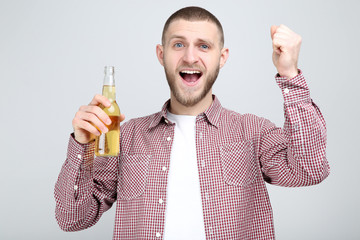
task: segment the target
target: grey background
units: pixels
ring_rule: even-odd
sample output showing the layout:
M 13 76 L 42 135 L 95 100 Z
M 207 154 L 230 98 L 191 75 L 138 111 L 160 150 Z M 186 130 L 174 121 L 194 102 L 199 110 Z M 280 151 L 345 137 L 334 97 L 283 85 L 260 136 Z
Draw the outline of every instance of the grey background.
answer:
M 162 68 L 155 55 L 155 45 L 159 43 L 163 25 L 168 16 L 179 8 L 190 5 L 202 6 L 214 13 L 222 22 L 225 33 L 225 44 L 230 50 L 230 56 L 214 87 L 214 91 L 224 107 L 243 113 L 249 112 L 268 118 L 280 126 L 284 123 L 282 96 L 274 80 L 276 70 L 272 63 L 271 54 L 270 25 L 284 23 L 303 37 L 299 66 L 303 71 L 311 90 L 312 97 L 321 109 L 327 121 L 328 133 L 328 159 L 331 165 L 331 175 L 320 185 L 304 188 L 284 188 L 267 185 L 274 212 L 276 234 L 278 239 L 360 239 L 358 171 L 360 167 L 359 160 L 359 88 L 358 77 L 360 32 L 359 1 L 279 1 L 185 1 L 105 1 L 40 1 L 0 0 L 0 74 L 1 88 L 0 101 L 1 151 L 0 182 L 0 239 L 111 239 L 114 221 L 115 207 L 105 213 L 97 225 L 84 231 L 73 233 L 61 232 L 55 220 L 53 190 L 56 179 L 66 156 L 67 141 L 72 130 L 71 121 L 80 105 L 87 104 L 96 93 L 100 93 L 105 65 L 116 66 L 117 99 L 122 111 L 128 119 L 157 112 L 170 95 Z

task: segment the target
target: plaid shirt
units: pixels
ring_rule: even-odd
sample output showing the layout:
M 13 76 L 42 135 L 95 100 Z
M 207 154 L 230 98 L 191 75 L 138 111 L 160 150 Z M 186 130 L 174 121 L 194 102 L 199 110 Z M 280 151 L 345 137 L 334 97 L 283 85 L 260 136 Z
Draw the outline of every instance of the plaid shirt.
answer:
M 276 81 L 282 90 L 285 101 L 285 121 L 284 128 L 279 128 L 266 119 L 249 114 L 240 114 L 223 108 L 216 96 L 210 108 L 196 117 L 196 148 L 206 239 L 274 239 L 273 216 L 265 182 L 282 186 L 293 187 L 313 185 L 319 183 L 329 175 L 329 167 L 325 157 L 326 137 L 326 129 L 324 120 L 319 110 L 310 98 L 309 90 L 301 72 L 299 75 L 290 80 L 276 76 Z M 165 211 L 167 203 L 167 184 L 171 150 L 174 134 L 174 124 L 166 118 L 168 101 L 159 112 L 149 116 L 131 120 L 121 126 L 121 152 L 119 157 L 106 158 L 98 157 L 94 158 L 94 143 L 83 145 L 78 143 L 70 136 L 67 158 L 63 166 L 55 187 L 56 211 L 56 218 L 61 228 L 66 231 L 74 231 L 87 228 L 95 224 L 101 216 L 117 199 L 114 239 L 162 239 L 165 221 Z

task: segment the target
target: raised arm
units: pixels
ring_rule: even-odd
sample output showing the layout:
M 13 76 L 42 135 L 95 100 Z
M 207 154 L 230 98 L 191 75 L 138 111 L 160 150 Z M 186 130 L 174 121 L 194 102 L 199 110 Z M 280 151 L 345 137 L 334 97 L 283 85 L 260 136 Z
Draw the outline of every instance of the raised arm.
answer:
M 261 134 L 260 153 L 259 155 L 265 180 L 273 184 L 285 186 L 303 186 L 317 184 L 327 177 L 329 173 L 329 167 L 326 157 L 326 128 L 325 121 L 319 109 L 314 103 L 310 97 L 310 92 L 302 73 L 298 68 L 297 65 L 301 42 L 301 37 L 284 25 L 271 27 L 271 35 L 273 43 L 273 62 L 278 71 L 276 80 L 282 92 L 284 99 L 284 109 L 285 121 L 284 128 L 278 128 L 269 121 L 264 121 Z
M 100 157 L 94 158 L 94 149 L 95 145 L 94 140 L 95 136 L 100 134 L 99 130 L 103 132 L 107 131 L 106 123 L 110 120 L 106 114 L 99 106 L 101 104 L 105 106 L 110 104 L 106 98 L 100 95 L 96 95 L 89 105 L 80 107 L 73 120 L 74 133 L 70 137 L 66 161 L 63 165 L 55 186 L 56 213 L 56 218 L 59 225 L 64 231 L 75 231 L 87 228 L 95 224 L 106 210 L 110 208 L 116 199 L 117 195 L 118 163 L 118 157 L 113 157 L 108 158 Z M 123 114 L 120 121 L 125 119 Z

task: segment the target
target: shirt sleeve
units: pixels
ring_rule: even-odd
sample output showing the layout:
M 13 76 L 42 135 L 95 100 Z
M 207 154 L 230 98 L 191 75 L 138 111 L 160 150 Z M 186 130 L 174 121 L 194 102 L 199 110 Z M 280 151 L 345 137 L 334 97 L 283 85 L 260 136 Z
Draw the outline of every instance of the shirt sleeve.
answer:
M 57 181 L 55 185 L 55 192 L 54 192 L 56 204 L 55 216 L 60 227 L 65 231 L 78 231 L 92 226 L 99 220 L 102 214 L 112 206 L 116 199 L 116 191 L 118 171 L 118 161 L 117 157 L 103 158 L 105 157 L 94 157 L 94 142 L 87 144 L 79 144 L 71 134 L 68 146 L 67 158 L 63 165 Z
M 270 183 L 278 185 L 292 187 L 313 185 L 318 183 L 325 179 L 329 174 L 329 166 L 326 157 L 326 128 L 325 121 L 319 109 L 315 104 L 310 97 L 310 93 L 304 77 L 300 70 L 298 75 L 290 80 L 277 76 L 276 79 L 277 83 L 281 89 L 284 99 L 284 108 L 285 122 L 283 128 L 279 128 L 269 121 L 265 120 L 262 127 L 260 145 L 260 161 L 265 180 Z

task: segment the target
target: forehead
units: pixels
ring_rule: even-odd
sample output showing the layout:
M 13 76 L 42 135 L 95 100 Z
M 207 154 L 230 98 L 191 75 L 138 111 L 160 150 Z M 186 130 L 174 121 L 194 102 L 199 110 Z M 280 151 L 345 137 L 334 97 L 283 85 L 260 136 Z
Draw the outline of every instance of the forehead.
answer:
M 179 19 L 171 22 L 165 34 L 166 42 L 175 37 L 180 37 L 185 38 L 190 40 L 195 39 L 206 39 L 210 40 L 214 42 L 220 39 L 219 35 L 220 35 L 219 31 L 215 23 L 208 21 L 190 21 Z

